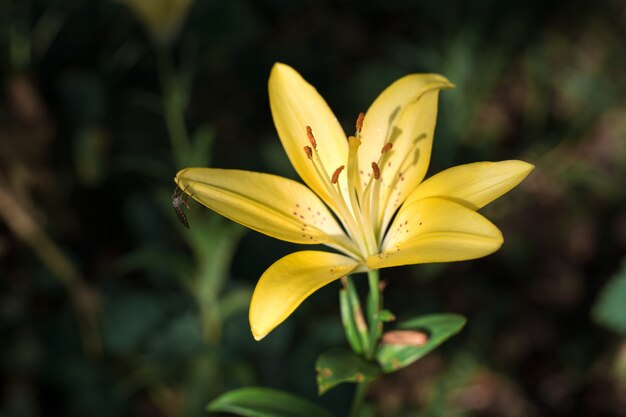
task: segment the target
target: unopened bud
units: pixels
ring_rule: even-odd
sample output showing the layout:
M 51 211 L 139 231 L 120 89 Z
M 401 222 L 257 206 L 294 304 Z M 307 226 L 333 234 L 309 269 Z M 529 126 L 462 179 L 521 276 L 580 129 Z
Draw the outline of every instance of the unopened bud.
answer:
M 397 345 L 408 346 L 414 346 L 418 347 L 423 346 L 428 342 L 428 335 L 424 332 L 413 330 L 397 330 L 393 331 L 390 331 L 383 334 L 381 340 L 381 344 Z

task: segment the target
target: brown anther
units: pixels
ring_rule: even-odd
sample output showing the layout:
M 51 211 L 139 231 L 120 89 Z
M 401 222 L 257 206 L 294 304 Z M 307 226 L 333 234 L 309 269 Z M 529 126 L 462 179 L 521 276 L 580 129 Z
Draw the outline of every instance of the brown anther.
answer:
M 371 166 L 373 171 L 374 177 L 377 181 L 380 177 L 380 170 L 376 162 L 372 162 Z
M 310 126 L 306 126 L 306 128 L 307 136 L 314 150 L 315 149 L 317 148 L 317 144 L 315 139 L 313 135 L 312 129 Z
M 389 142 L 385 144 L 381 150 L 381 154 L 385 154 L 387 152 L 392 149 L 393 145 L 393 144 Z
M 357 118 L 356 125 L 356 132 L 359 133 L 361 132 L 363 126 L 364 114 L 363 112 L 360 112 Z
M 345 167 L 346 166 L 342 165 L 335 170 L 332 176 L 331 181 L 335 185 L 338 181 L 339 176 L 342 171 Z
M 307 146 L 304 146 L 303 148 L 305 152 L 308 159 L 311 160 L 312 158 L 312 151 L 311 147 Z

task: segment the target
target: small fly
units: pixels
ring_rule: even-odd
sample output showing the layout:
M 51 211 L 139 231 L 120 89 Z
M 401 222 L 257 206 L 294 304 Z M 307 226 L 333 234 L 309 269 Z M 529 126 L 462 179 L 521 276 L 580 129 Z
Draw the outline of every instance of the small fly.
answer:
M 175 211 L 181 223 L 189 230 L 189 223 L 187 218 L 185 214 L 182 209 L 182 205 L 183 205 L 190 209 L 188 202 L 190 196 L 189 194 L 185 200 L 184 195 L 187 186 L 183 191 L 177 185 L 171 197 L 172 199 L 172 204 Z

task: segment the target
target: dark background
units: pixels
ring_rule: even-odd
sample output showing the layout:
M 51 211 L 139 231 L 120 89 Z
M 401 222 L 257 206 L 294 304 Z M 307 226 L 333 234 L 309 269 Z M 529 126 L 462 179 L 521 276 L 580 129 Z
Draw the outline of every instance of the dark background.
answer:
M 442 93 L 429 175 L 457 164 L 487 160 L 521 159 L 537 165 L 531 176 L 513 191 L 481 211 L 505 233 L 504 247 L 487 258 L 462 263 L 422 265 L 385 270 L 385 303 L 400 319 L 433 312 L 463 313 L 470 321 L 461 334 L 417 363 L 374 384 L 368 397 L 380 416 L 626 416 L 626 49 L 626 4 L 622 1 L 378 1 L 195 0 L 178 32 L 167 21 L 184 2 L 163 1 L 175 5 L 155 27 L 121 1 L 1 0 L 0 186 L 0 416 L 203 416 L 205 404 L 221 393 L 240 386 L 263 385 L 287 390 L 321 403 L 341 417 L 349 406 L 353 388 L 345 385 L 317 398 L 313 363 L 320 352 L 345 343 L 339 318 L 336 283 L 318 292 L 263 342 L 253 342 L 246 319 L 250 292 L 264 268 L 296 247 L 231 224 L 194 202 L 188 212 L 191 230 L 183 228 L 171 207 L 172 179 L 179 168 L 195 165 L 256 170 L 294 177 L 271 122 L 266 83 L 274 61 L 292 64 L 326 98 L 347 131 L 380 91 L 395 79 L 410 72 L 438 72 L 458 86 Z

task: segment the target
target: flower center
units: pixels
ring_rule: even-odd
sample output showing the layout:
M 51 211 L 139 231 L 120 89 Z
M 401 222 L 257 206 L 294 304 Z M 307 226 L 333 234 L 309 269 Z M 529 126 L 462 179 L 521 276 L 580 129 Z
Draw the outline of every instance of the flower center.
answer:
M 372 170 L 366 183 L 362 183 L 360 178 L 363 172 L 359 173 L 358 149 L 361 144 L 361 130 L 363 123 L 364 114 L 360 113 L 357 119 L 355 136 L 348 137 L 348 157 L 345 165 L 341 165 L 335 169 L 331 177 L 328 176 L 329 171 L 324 165 L 317 150 L 317 144 L 311 127 L 307 126 L 306 131 L 310 146 L 304 146 L 304 152 L 313 165 L 326 190 L 330 196 L 340 221 L 352 241 L 356 243 L 363 259 L 379 252 L 379 246 L 382 239 L 380 227 L 377 223 L 381 207 L 381 169 L 385 166 L 388 152 L 392 147 L 392 143 L 386 143 L 381 150 L 379 159 L 371 163 Z M 345 168 L 347 177 L 346 188 L 342 189 L 339 179 Z

